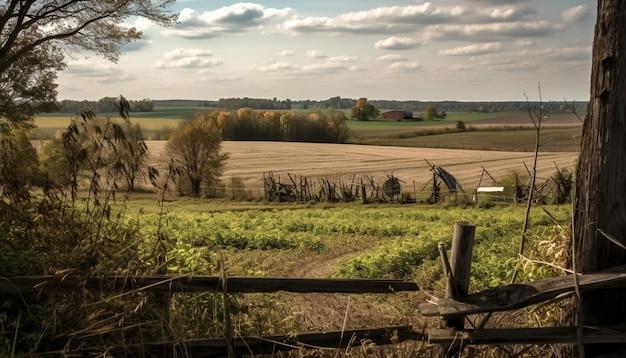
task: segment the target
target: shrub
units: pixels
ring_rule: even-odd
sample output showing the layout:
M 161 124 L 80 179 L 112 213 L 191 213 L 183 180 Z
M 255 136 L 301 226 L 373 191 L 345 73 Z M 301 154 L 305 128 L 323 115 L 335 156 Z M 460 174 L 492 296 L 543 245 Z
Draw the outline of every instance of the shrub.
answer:
M 464 131 L 466 130 L 466 126 L 464 121 L 457 121 L 456 124 L 456 129 L 460 131 Z

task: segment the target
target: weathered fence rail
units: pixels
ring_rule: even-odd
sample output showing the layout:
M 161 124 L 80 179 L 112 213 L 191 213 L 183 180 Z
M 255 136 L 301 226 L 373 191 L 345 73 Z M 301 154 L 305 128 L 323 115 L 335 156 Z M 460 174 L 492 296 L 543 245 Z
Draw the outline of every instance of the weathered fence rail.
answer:
M 440 316 L 447 317 L 464 316 L 474 314 L 505 311 L 519 309 L 553 299 L 570 292 L 574 293 L 576 284 L 573 275 L 551 278 L 529 283 L 505 285 L 466 296 L 461 300 L 450 298 L 441 298 L 436 304 L 426 303 L 420 305 L 420 313 L 425 316 Z M 607 271 L 583 275 L 579 275 L 578 283 L 582 292 L 601 289 L 618 288 L 626 288 L 626 266 L 622 266 Z
M 547 328 L 512 328 L 490 329 L 477 329 L 457 331 L 445 329 L 430 329 L 428 332 L 428 342 L 432 344 L 468 346 L 469 345 L 529 345 L 552 344 L 577 344 L 577 327 L 549 327 Z M 587 327 L 584 331 L 582 338 L 583 343 L 588 344 L 599 344 L 622 343 L 626 341 L 626 327 L 593 328 Z
M 61 290 L 81 287 L 118 290 L 142 290 L 154 292 L 185 292 L 189 293 L 213 291 L 220 293 L 223 289 L 223 280 L 218 276 L 184 276 L 157 275 L 153 276 L 110 276 L 99 278 L 82 279 L 75 276 L 62 277 L 56 276 L 16 277 L 9 279 L 0 280 L 0 294 L 27 294 L 44 290 Z M 399 280 L 359 279 L 325 279 L 303 278 L 272 278 L 250 277 L 227 277 L 228 293 L 268 293 L 281 291 L 299 293 L 348 293 L 353 294 L 376 293 L 388 293 L 412 291 L 418 291 L 419 287 L 415 283 Z
M 236 337 L 233 341 L 233 354 L 236 356 L 266 354 L 272 354 L 276 352 L 309 348 L 328 349 L 343 349 L 359 345 L 366 341 L 380 345 L 395 344 L 410 340 L 424 340 L 424 336 L 420 333 L 407 326 L 391 326 L 393 327 L 372 328 L 337 331 L 304 333 L 292 336 L 284 336 L 280 335 L 259 337 L 260 336 Z M 205 340 L 195 340 L 183 342 L 160 342 L 112 348 L 109 353 L 114 355 L 122 355 L 133 354 L 140 351 L 148 355 L 161 356 L 181 356 L 222 357 L 227 356 L 227 346 L 224 339 L 207 339 Z M 88 349 L 82 353 L 89 353 Z

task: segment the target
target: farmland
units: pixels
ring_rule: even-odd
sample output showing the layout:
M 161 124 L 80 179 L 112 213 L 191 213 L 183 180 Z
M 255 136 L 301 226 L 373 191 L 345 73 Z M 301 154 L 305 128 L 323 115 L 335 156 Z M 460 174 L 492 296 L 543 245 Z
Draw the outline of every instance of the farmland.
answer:
M 223 150 L 231 154 L 223 177 L 227 178 L 235 176 L 242 178 L 248 186 L 260 192 L 262 174 L 269 171 L 279 174 L 289 172 L 310 176 L 350 176 L 354 174 L 366 174 L 381 177 L 391 174 L 398 176 L 409 186 L 413 179 L 418 184 L 424 184 L 432 177 L 426 159 L 444 167 L 459 179 L 464 186 L 470 187 L 476 184 L 481 173 L 481 166 L 485 166 L 494 176 L 502 178 L 513 170 L 523 171 L 523 162 L 531 163 L 533 153 L 455 150 L 449 149 L 434 149 L 342 144 L 291 143 L 277 142 L 223 142 Z M 559 153 L 541 153 L 538 167 L 539 175 L 544 176 L 554 173 L 555 163 L 562 168 L 572 167 L 576 160 L 577 154 L 573 152 Z M 164 166 L 168 160 L 165 150 L 166 141 L 148 141 L 150 160 L 158 166 Z
M 481 150 L 492 150 L 526 152 L 534 151 L 535 129 L 510 129 L 506 130 L 499 128 L 492 130 L 469 131 L 458 133 L 445 133 L 433 135 L 422 135 L 405 138 L 399 138 L 395 136 L 365 138 L 357 141 L 361 144 L 383 145 L 405 147 L 440 148 L 447 148 Z M 561 151 L 566 152 L 576 152 L 580 149 L 581 127 L 548 127 L 541 132 L 542 151 L 551 152 Z
M 183 200 L 166 204 L 166 231 L 170 246 L 168 270 L 172 273 L 213 274 L 218 272 L 218 259 L 223 259 L 230 275 L 302 277 L 347 277 L 398 278 L 414 280 L 426 291 L 440 293 L 443 286 L 443 277 L 438 259 L 437 242 L 450 243 L 454 221 L 465 220 L 478 224 L 474 257 L 472 292 L 508 281 L 514 268 L 519 230 L 523 220 L 523 209 L 512 207 L 489 209 L 386 205 L 379 206 L 340 205 L 303 207 L 262 205 L 236 210 L 198 201 Z M 424 320 L 414 313 L 424 297 L 419 293 L 379 297 L 318 294 L 303 296 L 289 294 L 249 295 L 236 298 L 241 311 L 236 315 L 237 329 L 241 334 L 263 334 L 325 329 L 341 329 L 345 313 L 346 326 L 351 328 L 407 322 L 420 326 Z M 127 210 L 129 223 L 138 227 L 148 246 L 155 236 L 158 216 L 152 200 L 132 200 Z M 552 240 L 559 245 L 560 232 L 548 215 L 537 209 L 531 216 L 532 225 L 529 237 L 532 249 L 541 241 Z M 204 312 L 186 324 L 197 325 L 215 320 L 210 298 L 194 301 L 196 312 Z M 558 220 L 567 220 L 570 212 L 568 206 L 550 206 L 546 209 Z M 540 267 L 528 267 L 523 273 L 537 277 L 556 274 L 550 268 Z M 532 250 L 530 256 L 541 260 L 547 253 Z

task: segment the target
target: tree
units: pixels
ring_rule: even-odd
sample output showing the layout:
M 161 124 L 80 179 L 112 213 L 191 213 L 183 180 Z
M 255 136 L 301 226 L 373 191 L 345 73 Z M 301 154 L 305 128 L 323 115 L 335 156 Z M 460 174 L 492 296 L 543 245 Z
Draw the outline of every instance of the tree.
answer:
M 593 49 L 591 84 L 591 96 L 586 119 L 583 126 L 582 143 L 576 183 L 576 199 L 573 227 L 573 266 L 577 272 L 587 273 L 605 269 L 626 263 L 626 251 L 612 243 L 607 237 L 624 242 L 626 238 L 626 148 L 626 45 L 626 2 L 619 0 L 598 0 L 597 19 Z M 604 290 L 582 294 L 582 318 L 584 324 L 603 325 L 623 324 L 626 320 L 626 292 L 622 290 Z M 598 356 L 607 352 L 620 352 L 613 356 L 622 356 L 626 348 L 623 344 L 617 346 L 585 346 L 586 357 Z
M 17 60 L 15 64 L 0 74 L 0 125 L 15 124 L 24 124 L 37 113 L 40 112 L 53 110 L 56 106 L 55 102 L 57 93 L 56 88 L 57 71 L 63 69 L 63 56 L 58 53 L 54 46 L 45 44 L 31 51 Z M 25 34 L 21 41 L 28 42 L 34 35 Z
M 210 185 L 217 182 L 224 168 L 228 155 L 221 152 L 221 147 L 222 139 L 220 129 L 208 115 L 198 117 L 194 120 L 181 123 L 177 129 L 172 133 L 167 145 L 167 151 L 172 158 L 180 168 L 188 181 L 190 188 L 191 195 L 195 197 L 199 197 L 201 193 L 201 188 L 203 183 Z
M 371 119 L 374 119 L 378 117 L 379 113 L 378 109 L 373 105 L 369 103 L 367 98 L 360 98 L 352 109 L 351 114 L 352 118 L 356 120 L 363 121 L 367 121 Z
M 22 129 L 15 129 L 10 131 L 0 131 L 0 201 L 4 196 L 14 203 L 29 198 L 29 187 L 34 184 L 39 177 L 38 169 L 39 161 L 37 154 L 27 137 L 26 132 Z
M 427 106 L 423 113 L 423 119 L 429 121 L 430 121 L 434 120 L 437 112 L 436 108 L 432 106 Z
M 0 82 L 9 89 L 13 88 L 14 93 L 7 95 L 4 86 L 0 98 L 0 117 L 10 118 L 13 123 L 23 122 L 25 117 L 32 117 L 33 113 L 42 110 L 36 103 L 49 103 L 49 99 L 56 96 L 54 81 L 56 72 L 63 66 L 62 59 L 65 51 L 83 50 L 96 53 L 115 62 L 119 56 L 119 47 L 141 37 L 141 32 L 124 25 L 122 21 L 131 16 L 140 16 L 162 25 L 171 25 L 177 17 L 166 12 L 173 0 L 103 0 L 95 1 L 73 0 L 0 0 Z M 44 75 L 44 86 L 38 88 L 32 86 L 32 80 Z M 37 102 L 30 107 L 23 106 L 22 102 L 32 96 Z M 26 88 L 20 88 L 20 77 L 29 79 Z M 39 93 L 29 93 L 28 87 Z M 25 110 L 24 114 L 16 115 L 21 110 Z

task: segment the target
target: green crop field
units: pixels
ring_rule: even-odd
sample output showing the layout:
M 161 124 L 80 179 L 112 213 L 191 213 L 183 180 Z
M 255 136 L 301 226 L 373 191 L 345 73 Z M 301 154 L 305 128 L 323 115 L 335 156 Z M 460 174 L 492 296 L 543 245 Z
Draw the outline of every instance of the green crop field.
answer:
M 349 204 L 309 206 L 299 205 L 271 205 L 259 203 L 225 204 L 182 199 L 165 204 L 164 231 L 168 240 L 168 271 L 173 274 L 218 274 L 218 261 L 223 260 L 230 275 L 302 277 L 397 278 L 415 280 L 424 291 L 440 294 L 444 284 L 437 248 L 438 243 L 450 244 L 455 221 L 466 220 L 477 225 L 472 272 L 472 291 L 478 290 L 508 282 L 516 265 L 519 234 L 523 221 L 524 207 L 473 208 L 411 205 L 393 205 L 367 206 Z M 303 295 L 285 294 L 247 295 L 236 300 L 246 310 L 236 318 L 241 325 L 241 333 L 255 334 L 341 328 L 346 313 L 349 327 L 394 324 L 408 317 L 417 324 L 422 318 L 415 314 L 418 305 L 424 298 L 422 293 L 389 296 Z M 547 247 L 559 247 L 565 229 L 560 227 L 542 210 L 537 209 L 532 212 L 528 256 L 539 260 L 552 253 Z M 126 210 L 129 224 L 136 227 L 145 239 L 147 251 L 154 244 L 159 216 L 156 204 L 149 199 L 133 199 Z M 549 267 L 525 265 L 521 280 L 558 274 Z M 545 207 L 556 220 L 566 221 L 570 216 L 569 205 Z M 211 320 L 212 303 L 209 299 L 203 314 L 202 301 L 195 302 L 199 320 Z M 561 258 L 552 255 L 551 263 Z M 345 313 L 347 301 L 351 312 Z

